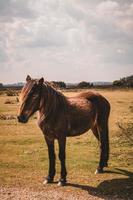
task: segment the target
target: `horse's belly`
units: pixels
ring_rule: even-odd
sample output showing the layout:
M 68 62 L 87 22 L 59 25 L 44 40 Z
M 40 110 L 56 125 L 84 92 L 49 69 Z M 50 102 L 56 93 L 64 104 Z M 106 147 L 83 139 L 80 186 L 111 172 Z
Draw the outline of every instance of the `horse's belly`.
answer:
M 73 130 L 67 132 L 67 137 L 71 137 L 78 136 L 83 134 L 89 130 L 89 128 L 84 129 L 86 128 L 83 129 L 81 130 L 82 129 L 78 130 L 73 129 Z

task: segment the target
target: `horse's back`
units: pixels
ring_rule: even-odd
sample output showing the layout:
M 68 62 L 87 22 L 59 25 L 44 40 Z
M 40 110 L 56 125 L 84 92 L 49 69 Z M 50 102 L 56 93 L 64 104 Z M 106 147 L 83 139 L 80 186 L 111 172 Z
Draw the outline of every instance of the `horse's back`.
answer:
M 98 105 L 102 107 L 104 106 L 106 110 L 107 109 L 110 110 L 110 104 L 106 98 L 97 92 L 87 91 L 89 92 L 85 92 L 81 93 L 76 97 L 81 98 L 87 99 L 90 103 L 91 102 L 96 105 Z

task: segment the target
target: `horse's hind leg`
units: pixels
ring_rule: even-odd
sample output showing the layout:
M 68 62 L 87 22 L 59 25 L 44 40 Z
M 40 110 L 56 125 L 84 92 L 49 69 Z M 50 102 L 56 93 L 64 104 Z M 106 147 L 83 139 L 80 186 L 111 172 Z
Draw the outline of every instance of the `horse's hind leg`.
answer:
M 98 130 L 97 126 L 93 126 L 91 129 L 94 135 L 99 142 L 100 137 L 99 139 L 99 136 Z
M 97 174 L 98 173 L 103 173 L 103 169 L 105 166 L 106 168 L 108 164 L 107 164 L 109 156 L 109 146 L 108 131 L 108 124 L 105 123 L 104 125 L 98 127 L 98 126 L 93 127 L 92 130 L 93 133 L 99 142 L 100 146 L 100 158 L 99 165 L 95 173 Z
M 94 135 L 98 141 L 99 143 L 100 141 L 100 137 L 98 129 L 98 127 L 96 125 L 91 128 L 91 129 Z M 103 168 L 98 166 L 98 167 L 95 172 L 95 174 L 99 173 L 103 173 Z M 100 146 L 100 161 L 101 159 L 101 144 Z M 99 164 L 100 166 L 100 163 Z
M 100 173 L 103 172 L 103 168 L 108 166 L 109 152 L 109 144 L 108 129 L 108 125 L 105 121 L 105 123 L 100 126 L 99 125 L 99 129 L 98 132 L 99 130 L 100 142 L 100 158 L 99 165 L 97 169 L 96 173 Z

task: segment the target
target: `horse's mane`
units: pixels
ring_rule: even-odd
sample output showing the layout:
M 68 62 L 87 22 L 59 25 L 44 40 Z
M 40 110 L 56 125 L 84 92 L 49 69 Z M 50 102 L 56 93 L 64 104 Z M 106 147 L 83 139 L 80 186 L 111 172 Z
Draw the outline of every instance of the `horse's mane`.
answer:
M 58 115 L 62 114 L 61 113 L 65 115 L 68 104 L 68 102 L 67 97 L 66 97 L 58 90 L 54 86 L 54 85 L 49 82 L 44 82 L 42 89 L 41 98 L 41 109 L 43 113 L 45 116 L 45 122 L 50 122 L 54 123 L 56 120 Z

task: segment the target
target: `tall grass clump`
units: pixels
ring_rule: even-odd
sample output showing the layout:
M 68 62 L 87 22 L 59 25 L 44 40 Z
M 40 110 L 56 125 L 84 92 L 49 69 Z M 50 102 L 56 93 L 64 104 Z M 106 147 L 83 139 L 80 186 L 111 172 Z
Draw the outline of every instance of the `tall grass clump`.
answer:
M 117 123 L 117 124 L 120 131 L 119 137 L 119 141 L 120 139 L 122 143 L 127 143 L 131 145 L 133 145 L 133 123 L 131 122 L 126 123 L 120 122 Z

